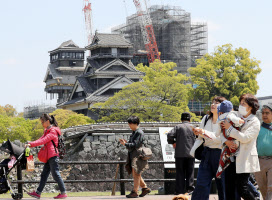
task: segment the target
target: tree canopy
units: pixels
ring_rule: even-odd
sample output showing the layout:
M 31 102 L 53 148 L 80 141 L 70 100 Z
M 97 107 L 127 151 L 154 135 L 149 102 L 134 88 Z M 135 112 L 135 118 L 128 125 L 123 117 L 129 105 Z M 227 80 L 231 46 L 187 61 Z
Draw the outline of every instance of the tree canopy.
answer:
M 82 114 L 77 114 L 77 113 L 70 110 L 58 109 L 56 110 L 49 115 L 55 115 L 56 121 L 57 121 L 60 128 L 63 129 L 73 126 L 82 125 L 88 124 L 95 123 L 95 121 L 86 116 L 85 116 Z
M 1 106 L 0 104 L 0 115 L 4 115 L 9 117 L 13 117 L 17 115 L 18 114 L 16 110 L 12 105 L 6 104 L 5 106 Z
M 181 113 L 189 110 L 187 105 L 192 88 L 190 84 L 185 84 L 189 78 L 184 75 L 179 73 L 175 70 L 176 64 L 172 62 L 168 63 L 154 62 L 149 67 L 139 64 L 136 68 L 140 71 L 144 72 L 145 74 L 142 81 L 133 83 L 127 86 L 123 87 L 121 91 L 120 91 L 103 103 L 96 103 L 91 109 L 94 111 L 99 109 L 100 121 L 126 121 L 129 116 L 136 115 L 143 121 L 149 122 L 150 121 L 179 121 Z
M 245 93 L 249 93 L 256 94 L 259 87 L 256 78 L 261 71 L 260 66 L 259 68 L 260 61 L 250 57 L 250 51 L 244 48 L 240 48 L 234 49 L 231 44 L 225 44 L 227 45 L 218 46 L 213 53 L 207 54 L 200 59 L 196 60 L 198 66 L 189 68 L 189 72 L 191 76 L 191 80 L 196 87 L 193 92 L 194 99 L 204 101 L 210 101 L 212 97 L 220 95 L 225 97 L 230 100 L 231 100 L 234 105 L 238 105 L 240 96 Z
M 20 140 L 22 142 L 31 141 L 35 140 L 39 138 L 43 135 L 44 129 L 41 124 L 41 121 L 38 119 L 31 120 L 27 119 L 27 120 L 22 117 L 22 115 L 17 115 L 17 110 L 10 105 L 0 106 L 0 142 L 6 141 L 8 138 L 12 141 L 16 140 Z M 70 127 L 70 126 L 83 125 L 91 123 L 95 121 L 87 117 L 82 114 L 78 114 L 72 111 L 67 110 L 57 109 L 50 115 L 54 115 L 58 123 L 60 128 L 63 129 Z

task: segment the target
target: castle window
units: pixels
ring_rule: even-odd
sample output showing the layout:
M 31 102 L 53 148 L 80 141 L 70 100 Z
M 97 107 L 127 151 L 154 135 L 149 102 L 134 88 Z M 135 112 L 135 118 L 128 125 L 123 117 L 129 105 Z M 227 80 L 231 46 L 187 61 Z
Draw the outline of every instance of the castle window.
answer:
M 125 48 L 120 48 L 119 51 L 120 54 L 125 55 L 123 54 L 128 54 L 128 50 Z
M 51 55 L 51 61 L 54 61 L 58 59 L 58 54 L 55 54 Z
M 69 61 L 69 66 L 76 66 L 76 61 Z
M 80 53 L 76 53 L 76 59 L 80 59 Z
M 83 59 L 83 53 L 76 53 L 75 57 L 76 56 L 75 58 L 78 59 Z

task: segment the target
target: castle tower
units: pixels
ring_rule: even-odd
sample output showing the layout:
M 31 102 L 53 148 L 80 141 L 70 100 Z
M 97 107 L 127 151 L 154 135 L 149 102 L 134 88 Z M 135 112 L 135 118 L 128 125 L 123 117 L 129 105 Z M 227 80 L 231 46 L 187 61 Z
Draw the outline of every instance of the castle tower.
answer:
M 71 40 L 62 43 L 56 50 L 49 51 L 50 57 L 50 62 L 47 68 L 46 74 L 44 80 L 46 84 L 45 88 L 45 92 L 49 94 L 51 99 L 56 98 L 58 103 L 61 103 L 67 100 L 71 92 L 76 81 L 76 76 L 81 75 L 84 71 L 85 67 L 84 66 L 84 57 L 85 49 L 78 46 Z
M 91 51 L 91 55 L 87 59 L 87 65 L 82 75 L 78 76 L 68 101 L 58 105 L 59 108 L 68 109 L 89 116 L 96 120 L 96 116 L 88 109 L 94 104 L 100 102 L 104 102 L 115 93 L 121 90 L 125 86 L 140 80 L 144 73 L 137 71 L 131 61 L 132 56 L 130 52 L 133 46 L 120 34 L 104 34 L 96 32 L 92 42 L 86 49 Z

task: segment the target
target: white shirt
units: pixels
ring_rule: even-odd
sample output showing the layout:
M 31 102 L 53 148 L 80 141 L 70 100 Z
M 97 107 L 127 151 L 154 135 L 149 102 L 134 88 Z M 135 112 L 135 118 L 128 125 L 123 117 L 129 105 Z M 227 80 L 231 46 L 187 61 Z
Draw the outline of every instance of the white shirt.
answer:
M 221 128 L 220 127 L 219 124 L 215 123 L 215 125 L 212 121 L 212 118 L 208 120 L 205 127 L 204 128 L 204 124 L 206 117 L 207 116 L 204 116 L 201 122 L 200 127 L 201 128 L 205 130 L 205 134 L 209 137 L 203 136 L 203 137 L 205 140 L 204 146 L 211 148 L 215 148 L 222 149 L 222 145 L 221 141 L 220 134 L 215 134 L 219 132 L 219 133 L 221 132 L 217 130 Z M 202 140 L 202 136 L 201 136 L 197 139 Z

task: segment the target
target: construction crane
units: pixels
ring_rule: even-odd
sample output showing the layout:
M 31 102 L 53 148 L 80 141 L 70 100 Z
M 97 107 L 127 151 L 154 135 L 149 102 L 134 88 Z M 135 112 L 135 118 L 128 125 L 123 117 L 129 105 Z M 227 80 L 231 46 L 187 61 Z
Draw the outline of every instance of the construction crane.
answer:
M 92 15 L 91 2 L 90 4 L 89 0 L 84 0 L 84 5 L 83 9 L 85 17 L 85 22 L 87 37 L 88 41 L 88 45 L 91 44 L 93 38 L 92 23 Z
M 148 11 L 148 7 L 146 10 L 146 13 L 143 12 L 141 5 L 140 0 L 133 0 L 134 3 L 136 7 L 142 34 L 143 35 L 143 39 L 146 50 L 148 53 L 148 57 L 149 63 L 151 63 L 155 61 L 155 59 L 156 59 L 160 60 L 160 56 L 157 45 L 153 27 L 152 22 Z M 145 1 L 145 5 L 147 5 L 146 0 L 143 1 Z

